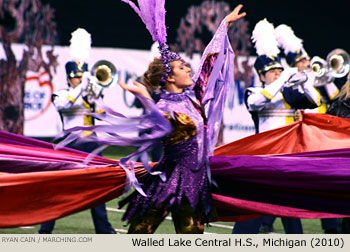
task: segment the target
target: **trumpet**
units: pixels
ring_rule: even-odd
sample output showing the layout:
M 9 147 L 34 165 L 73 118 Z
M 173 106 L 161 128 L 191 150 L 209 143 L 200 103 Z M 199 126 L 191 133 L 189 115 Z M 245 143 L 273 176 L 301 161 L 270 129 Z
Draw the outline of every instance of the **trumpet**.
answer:
M 113 84 L 115 83 L 116 71 L 117 73 L 116 67 L 110 62 L 106 60 L 100 60 L 94 64 L 90 72 L 91 77 L 86 91 L 87 91 L 89 97 L 92 98 L 99 98 L 102 94 L 103 89 L 109 87 Z
M 320 86 L 325 85 L 332 82 L 336 78 L 341 78 L 345 76 L 349 73 L 350 67 L 350 56 L 345 50 L 341 49 L 335 49 L 328 54 L 326 60 L 323 59 L 317 56 L 313 57 L 311 61 L 311 68 L 314 73 L 316 77 L 315 86 Z

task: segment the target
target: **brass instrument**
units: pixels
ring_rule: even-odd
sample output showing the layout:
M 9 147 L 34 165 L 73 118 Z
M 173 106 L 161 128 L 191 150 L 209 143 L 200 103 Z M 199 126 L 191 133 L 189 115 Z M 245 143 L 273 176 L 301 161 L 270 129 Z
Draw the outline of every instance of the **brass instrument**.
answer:
M 329 66 L 329 70 L 333 78 L 341 78 L 345 76 L 349 73 L 350 67 L 350 57 L 348 53 L 345 50 L 341 49 L 336 49 L 332 51 L 327 55 L 327 61 Z
M 311 66 L 312 70 L 316 76 L 316 77 L 320 77 L 324 75 L 327 71 L 327 62 L 323 59 L 317 56 L 316 56 L 312 58 L 311 62 Z
M 110 62 L 106 60 L 100 60 L 94 64 L 90 72 L 91 74 L 90 81 L 88 86 L 87 89 L 88 96 L 91 98 L 99 98 L 102 94 L 103 89 L 109 87 L 113 84 L 115 83 L 116 71 L 117 71 L 115 65 Z
M 109 86 L 113 83 L 116 73 L 116 69 L 114 65 L 110 62 L 106 60 L 101 60 L 97 62 L 96 62 L 92 68 L 91 73 L 95 78 L 96 79 L 96 83 L 104 88 L 108 87 Z
M 332 82 L 336 78 L 341 78 L 345 76 L 349 73 L 350 67 L 350 58 L 348 53 L 342 49 L 335 49 L 328 54 L 326 60 L 323 59 L 317 56 L 313 57 L 311 61 L 311 68 L 315 75 L 316 79 L 315 86 L 320 86 L 325 85 Z

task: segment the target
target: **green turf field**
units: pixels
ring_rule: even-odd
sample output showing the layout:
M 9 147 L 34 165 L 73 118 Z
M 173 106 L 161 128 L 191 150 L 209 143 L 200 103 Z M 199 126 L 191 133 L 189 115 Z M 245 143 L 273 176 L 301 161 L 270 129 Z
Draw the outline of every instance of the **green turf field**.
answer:
M 90 213 L 90 209 L 82 212 L 71 215 L 61 219 L 57 220 L 53 234 L 94 234 L 94 229 Z M 109 220 L 115 229 L 121 234 L 126 233 L 128 227 L 124 227 L 125 223 L 121 223 L 121 217 L 123 213 L 123 209 L 118 209 L 118 203 L 119 199 L 115 199 L 106 203 L 107 207 Z M 230 234 L 234 223 L 230 222 L 215 222 L 204 228 L 206 233 Z M 321 224 L 319 219 L 309 220 L 302 220 L 304 233 L 309 234 L 322 234 Z M 34 226 L 15 228 L 0 229 L 0 234 L 34 234 L 39 229 L 39 225 Z M 133 148 L 110 148 L 104 151 L 103 155 L 109 158 L 119 159 L 121 157 L 125 156 L 133 151 Z M 174 234 L 174 228 L 170 217 L 168 217 L 157 230 L 156 233 L 161 234 Z M 278 218 L 275 223 L 274 226 L 276 233 L 284 233 L 283 227 L 280 219 Z
M 94 227 L 92 221 L 91 215 L 89 210 L 87 210 L 82 212 L 71 215 L 61 219 L 57 220 L 53 234 L 94 234 Z M 127 228 L 121 222 L 122 210 L 118 209 L 118 198 L 107 203 L 108 216 L 110 221 L 113 226 L 119 233 L 123 234 L 127 232 Z M 233 222 L 214 222 L 209 225 L 209 227 L 205 227 L 205 233 L 230 234 L 232 230 Z M 319 219 L 311 220 L 302 219 L 304 233 L 309 234 L 322 234 L 321 224 Z M 34 234 L 39 228 L 39 224 L 34 226 L 15 228 L 0 229 L 0 234 Z M 161 234 L 174 234 L 174 228 L 171 220 L 168 216 L 157 230 L 156 233 Z M 279 217 L 275 222 L 274 227 L 276 233 L 285 233 Z

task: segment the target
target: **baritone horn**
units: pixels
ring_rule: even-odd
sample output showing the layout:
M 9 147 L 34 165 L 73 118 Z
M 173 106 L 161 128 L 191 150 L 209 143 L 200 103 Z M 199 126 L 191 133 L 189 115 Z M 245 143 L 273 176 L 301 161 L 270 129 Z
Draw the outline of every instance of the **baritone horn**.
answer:
M 313 57 L 311 61 L 311 68 L 314 73 L 316 77 L 316 81 L 315 85 L 320 86 L 325 85 L 332 82 L 336 78 L 341 78 L 345 76 L 349 73 L 350 67 L 350 59 L 349 55 L 345 50 L 341 49 L 335 49 L 328 54 L 326 60 L 323 59 L 317 56 Z

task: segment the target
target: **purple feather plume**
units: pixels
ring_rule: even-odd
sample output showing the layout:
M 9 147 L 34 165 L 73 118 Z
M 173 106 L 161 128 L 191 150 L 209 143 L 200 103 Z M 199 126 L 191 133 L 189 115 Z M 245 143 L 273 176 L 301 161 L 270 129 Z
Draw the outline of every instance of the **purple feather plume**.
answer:
M 136 4 L 129 0 L 120 0 L 128 4 L 129 4 L 132 9 L 138 14 L 143 22 L 150 33 L 152 37 L 153 41 L 157 41 L 161 44 L 166 42 L 166 37 L 165 14 L 166 13 L 165 8 L 165 0 L 138 0 L 138 8 Z

